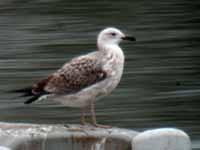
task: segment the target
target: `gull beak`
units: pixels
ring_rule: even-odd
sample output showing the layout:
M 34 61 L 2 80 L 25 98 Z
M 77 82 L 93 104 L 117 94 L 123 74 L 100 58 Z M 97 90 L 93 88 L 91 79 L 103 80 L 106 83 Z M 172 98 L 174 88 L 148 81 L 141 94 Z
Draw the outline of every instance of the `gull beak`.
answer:
M 135 41 L 136 41 L 136 38 L 131 36 L 125 36 L 121 38 L 123 39 L 122 40 Z

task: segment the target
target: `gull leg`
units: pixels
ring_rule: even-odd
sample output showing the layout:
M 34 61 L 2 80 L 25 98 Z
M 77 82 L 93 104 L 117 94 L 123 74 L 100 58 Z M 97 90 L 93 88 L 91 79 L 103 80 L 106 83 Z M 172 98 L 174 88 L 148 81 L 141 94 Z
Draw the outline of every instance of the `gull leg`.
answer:
M 84 107 L 82 108 L 81 109 L 81 114 L 80 123 L 81 125 L 85 125 L 86 124 L 85 119 L 85 107 Z
M 104 125 L 98 124 L 97 123 L 96 118 L 95 105 L 93 100 L 92 100 L 90 105 L 91 109 L 92 119 L 92 125 L 96 127 L 103 128 L 111 128 L 111 126 Z

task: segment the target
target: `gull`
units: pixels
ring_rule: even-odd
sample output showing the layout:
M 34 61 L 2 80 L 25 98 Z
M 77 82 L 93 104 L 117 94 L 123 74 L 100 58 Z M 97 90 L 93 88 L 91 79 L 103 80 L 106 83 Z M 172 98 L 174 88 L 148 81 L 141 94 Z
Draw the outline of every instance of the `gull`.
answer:
M 34 85 L 22 89 L 16 90 L 14 92 L 25 93 L 21 96 L 29 97 L 29 99 L 23 103 L 28 104 L 38 100 L 51 99 L 56 101 L 68 107 L 72 107 L 81 108 L 81 117 L 80 121 L 81 125 L 86 125 L 85 117 L 85 113 L 89 107 L 91 112 L 92 118 L 92 125 L 96 127 L 100 127 L 105 128 L 109 126 L 99 124 L 97 123 L 95 109 L 95 101 L 111 93 L 117 86 L 120 81 L 123 72 L 125 56 L 122 50 L 119 46 L 119 44 L 122 40 L 126 40 L 135 41 L 135 37 L 127 36 L 119 30 L 110 26 L 109 28 L 106 28 L 100 32 L 97 38 L 97 50 L 88 54 L 73 58 L 73 59 L 65 64 L 58 70 L 54 73 L 48 76 Z

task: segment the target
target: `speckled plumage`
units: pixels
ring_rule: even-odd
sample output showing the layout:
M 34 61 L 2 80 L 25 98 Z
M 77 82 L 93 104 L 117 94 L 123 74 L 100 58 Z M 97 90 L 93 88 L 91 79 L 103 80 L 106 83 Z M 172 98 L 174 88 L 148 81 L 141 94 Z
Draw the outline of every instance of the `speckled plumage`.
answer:
M 55 80 L 57 80 L 60 75 L 65 76 L 63 80 L 67 80 L 70 81 L 66 84 L 59 84 L 50 80 L 52 82 L 48 82 L 45 88 L 45 90 L 51 93 L 55 93 L 51 97 L 51 98 L 62 103 L 67 106 L 74 107 L 83 107 L 88 105 L 91 100 L 96 100 L 96 99 L 106 95 L 112 91 L 116 87 L 120 80 L 122 74 L 124 58 L 122 54 L 122 60 L 119 61 L 115 58 L 119 56 L 113 52 L 108 54 L 103 52 L 97 51 L 74 59 L 69 63 L 65 64 L 62 69 L 55 73 L 54 76 L 57 76 Z M 85 66 L 83 68 L 80 66 Z M 101 56 L 101 59 L 98 57 Z
M 116 87 L 120 80 L 123 71 L 124 59 L 124 55 L 120 47 L 113 41 L 115 43 L 103 44 L 110 41 L 107 39 L 107 34 L 106 36 L 100 34 L 98 38 L 98 50 L 94 52 L 74 58 L 70 61 L 63 65 L 63 67 L 51 75 L 35 84 L 32 86 L 31 90 L 33 97 L 25 103 L 30 103 L 35 100 L 39 99 L 40 100 L 48 98 L 58 101 L 67 106 L 72 107 L 83 107 L 89 105 L 90 101 L 106 95 L 112 91 Z M 120 31 L 119 34 L 123 35 Z M 112 34 L 111 37 L 108 38 L 112 38 Z
M 86 55 L 80 56 L 73 59 L 67 63 L 60 69 L 51 75 L 30 87 L 21 90 L 17 90 L 17 92 L 25 92 L 25 96 L 33 96 L 24 103 L 29 104 L 36 100 L 51 99 L 59 102 L 66 106 L 71 107 L 84 107 L 90 106 L 93 120 L 93 124 L 97 126 L 94 108 L 94 101 L 108 94 L 113 91 L 118 84 L 121 78 L 123 72 L 124 64 L 124 56 L 123 52 L 119 46 L 120 40 L 136 40 L 132 37 L 125 36 L 122 32 L 117 29 L 113 28 L 106 28 L 98 34 L 97 43 L 97 51 L 90 53 Z M 84 120 L 82 117 L 82 123 Z
M 96 58 L 97 57 L 93 57 L 87 56 L 89 57 L 76 58 L 67 63 L 59 70 L 52 75 L 50 77 L 47 83 L 44 88 L 46 92 L 57 94 L 70 94 L 75 93 L 81 90 L 106 78 L 106 72 L 102 70 L 102 66 L 101 65 Z

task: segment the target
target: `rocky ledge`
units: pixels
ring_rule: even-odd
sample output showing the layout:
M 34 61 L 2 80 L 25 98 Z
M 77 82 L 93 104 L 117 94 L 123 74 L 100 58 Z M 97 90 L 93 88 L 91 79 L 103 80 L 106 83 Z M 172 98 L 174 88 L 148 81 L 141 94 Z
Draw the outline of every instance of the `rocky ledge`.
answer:
M 104 129 L 100 128 L 95 128 L 89 125 L 84 127 L 77 125 L 40 125 L 36 124 L 6 123 L 0 123 L 0 150 L 191 150 L 191 144 L 189 136 L 184 132 L 178 129 L 170 128 L 165 128 L 152 130 L 148 130 L 140 133 L 132 130 L 117 128 Z

